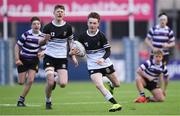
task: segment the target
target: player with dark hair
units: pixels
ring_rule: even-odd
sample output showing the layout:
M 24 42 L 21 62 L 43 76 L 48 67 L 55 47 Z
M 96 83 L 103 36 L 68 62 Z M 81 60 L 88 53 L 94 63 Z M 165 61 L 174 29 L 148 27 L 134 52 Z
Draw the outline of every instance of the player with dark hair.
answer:
M 26 105 L 24 104 L 25 98 L 29 91 L 31 87 L 35 77 L 36 72 L 38 71 L 38 67 L 39 59 L 43 54 L 42 50 L 46 49 L 45 48 L 45 46 L 41 46 L 38 44 L 39 40 L 44 39 L 44 35 L 42 34 L 40 30 L 41 26 L 40 19 L 37 17 L 32 17 L 31 20 L 31 29 L 22 34 L 21 38 L 19 38 L 15 46 L 15 62 L 17 66 L 18 74 L 18 82 L 21 86 L 22 85 L 26 82 L 25 81 L 27 77 L 27 82 L 25 85 L 24 89 L 19 98 L 17 104 L 18 107 L 25 107 Z
M 87 20 L 88 29 L 87 31 L 81 34 L 77 37 L 79 42 L 82 43 L 86 50 L 87 61 L 87 65 L 90 77 L 93 82 L 96 86 L 96 87 L 102 94 L 105 98 L 107 100 L 113 104 L 113 105 L 109 110 L 110 112 L 114 112 L 120 110 L 121 110 L 122 106 L 119 104 L 117 102 L 111 93 L 106 88 L 103 83 L 102 77 L 106 75 L 113 84 L 115 88 L 120 86 L 120 82 L 117 78 L 117 76 L 115 72 L 115 70 L 111 61 L 109 58 L 111 52 L 110 50 L 110 46 L 107 39 L 103 33 L 97 28 L 99 28 L 100 20 L 100 16 L 99 14 L 95 12 L 91 12 L 88 16 L 88 22 Z M 71 49 L 71 52 L 69 53 L 76 54 L 78 53 L 75 53 L 79 50 L 75 49 Z
M 164 65 L 162 61 L 163 59 L 163 52 L 159 50 L 153 52 L 153 59 L 148 60 L 139 67 L 137 71 L 136 85 L 139 92 L 140 97 L 136 98 L 134 102 L 139 103 L 154 102 L 163 102 L 165 99 L 165 94 L 164 94 L 166 90 L 167 85 L 165 84 L 164 83 L 163 75 L 166 78 L 168 78 L 169 75 L 168 74 L 167 68 L 165 64 Z M 151 93 L 152 93 L 153 97 L 146 97 L 144 92 L 144 88 L 148 89 Z M 162 86 L 160 89 L 160 85 Z
M 147 44 L 152 50 L 152 51 L 157 50 L 162 50 L 163 52 L 163 61 L 166 65 L 168 63 L 169 55 L 169 49 L 175 46 L 175 39 L 173 31 L 167 26 L 168 18 L 166 14 L 164 13 L 160 13 L 158 17 L 159 19 L 159 24 L 151 28 L 148 33 L 146 39 L 145 37 L 145 41 Z
M 65 9 L 63 5 L 56 5 L 54 8 L 54 13 L 53 11 L 54 16 L 54 20 L 46 25 L 45 26 L 43 30 L 43 34 L 44 32 L 49 38 L 48 37 L 42 41 L 38 42 L 41 44 L 45 44 L 46 42 L 46 47 L 44 59 L 44 67 L 47 79 L 46 90 L 45 88 L 46 100 L 46 109 L 52 109 L 52 105 L 51 98 L 52 90 L 55 85 L 55 80 L 54 75 L 56 71 L 59 78 L 57 83 L 61 85 L 59 86 L 63 88 L 67 85 L 68 81 L 68 73 L 67 69 L 68 65 L 68 46 L 69 44 L 71 48 L 71 43 L 73 39 L 73 36 L 72 27 L 70 24 L 63 20 L 65 13 Z M 78 63 L 75 56 L 72 56 L 72 58 L 75 64 L 78 65 L 77 63 Z

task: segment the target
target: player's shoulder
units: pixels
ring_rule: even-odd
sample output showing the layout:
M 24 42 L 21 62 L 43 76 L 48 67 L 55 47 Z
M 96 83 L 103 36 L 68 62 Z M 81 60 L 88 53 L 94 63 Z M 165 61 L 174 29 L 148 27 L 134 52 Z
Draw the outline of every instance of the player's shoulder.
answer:
M 44 28 L 47 28 L 53 26 L 52 22 L 47 23 L 45 26 L 44 24 Z
M 152 31 L 156 30 L 156 29 L 160 28 L 159 25 L 154 25 L 149 29 Z
M 104 36 L 105 36 L 104 32 L 103 32 L 99 30 L 99 32 L 97 34 Z
M 151 59 L 149 59 L 144 62 L 145 63 L 149 65 L 153 64 L 153 60 Z
M 172 28 L 171 28 L 168 26 L 166 26 L 166 28 L 169 32 L 169 34 L 172 30 L 173 32 Z
M 100 31 L 97 33 L 97 37 L 98 35 L 100 39 L 101 37 L 101 40 L 105 40 L 106 42 L 107 39 L 104 33 L 105 32 Z
M 73 27 L 72 26 L 69 22 L 65 22 L 65 24 L 64 25 L 69 27 Z
M 88 35 L 86 31 L 83 31 L 79 33 L 76 35 L 79 37 L 84 37 L 88 36 Z
M 31 29 L 26 31 L 21 35 L 26 37 L 31 34 L 32 34 L 32 30 Z

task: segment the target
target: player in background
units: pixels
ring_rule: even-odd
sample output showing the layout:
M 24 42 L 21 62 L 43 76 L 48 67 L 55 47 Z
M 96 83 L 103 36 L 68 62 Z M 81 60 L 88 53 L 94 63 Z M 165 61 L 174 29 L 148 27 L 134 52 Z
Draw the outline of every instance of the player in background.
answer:
M 163 62 L 163 52 L 159 50 L 155 50 L 153 53 L 153 59 L 148 60 L 144 63 L 137 69 L 137 73 L 136 84 L 137 89 L 139 92 L 140 97 L 136 98 L 134 102 L 138 103 L 155 102 L 163 102 L 165 99 L 166 86 L 168 85 L 164 84 L 164 79 L 162 78 L 169 78 L 168 73 L 166 65 Z M 154 97 L 146 97 L 144 92 L 144 88 L 145 88 L 151 92 L 153 96 Z
M 44 39 L 44 41 L 40 41 L 39 44 L 46 44 L 46 48 L 45 53 L 44 60 L 43 62 L 46 75 L 47 79 L 47 82 L 45 90 L 46 100 L 46 109 L 52 109 L 52 103 L 51 99 L 52 89 L 53 89 L 55 84 L 55 80 L 54 76 L 56 71 L 59 78 L 57 83 L 63 88 L 67 85 L 68 81 L 68 73 L 67 69 L 68 65 L 68 44 L 69 44 L 71 48 L 71 42 L 73 41 L 73 37 L 72 28 L 70 24 L 63 20 L 65 13 L 65 7 L 62 5 L 56 5 L 54 8 L 53 15 L 54 13 L 54 20 L 53 20 L 44 27 L 43 31 L 49 38 Z M 74 55 L 72 56 L 73 62 L 77 65 L 78 65 L 78 61 L 77 61 L 75 56 Z
M 150 47 L 152 51 L 157 50 L 162 50 L 163 52 L 163 63 L 166 65 L 168 63 L 169 57 L 169 49 L 174 47 L 175 45 L 175 41 L 174 32 L 167 26 L 168 20 L 168 15 L 167 17 L 166 13 L 160 13 L 158 17 L 159 19 L 159 24 L 156 25 L 150 29 L 148 33 L 146 38 L 145 39 L 145 43 Z M 165 84 L 167 85 L 168 83 L 168 79 L 164 78 L 165 80 Z M 151 58 L 153 57 L 151 54 Z
M 18 107 L 24 107 L 26 106 L 24 102 L 27 95 L 31 87 L 35 77 L 36 72 L 38 72 L 38 68 L 39 58 L 43 55 L 43 51 L 45 48 L 45 46 L 41 46 L 38 44 L 39 40 L 44 39 L 44 35 L 42 34 L 40 30 L 41 26 L 40 19 L 37 17 L 32 17 L 31 20 L 31 29 L 22 34 L 21 38 L 18 39 L 16 44 L 15 47 L 15 62 L 17 66 L 18 74 L 18 83 L 22 86 L 25 82 L 24 88 L 24 89 L 19 98 L 17 104 Z M 27 80 L 27 82 L 25 84 L 26 78 Z
M 88 16 L 88 22 L 87 20 L 88 30 L 78 36 L 77 39 L 80 43 L 82 43 L 86 50 L 87 61 L 87 65 L 89 74 L 92 81 L 95 85 L 96 87 L 101 93 L 105 98 L 105 99 L 113 104 L 113 105 L 109 110 L 109 112 L 114 112 L 120 110 L 121 110 L 122 106 L 119 104 L 117 102 L 109 90 L 107 90 L 103 83 L 102 77 L 105 76 L 107 76 L 111 82 L 112 82 L 114 87 L 118 87 L 120 86 L 120 82 L 117 78 L 117 76 L 112 63 L 110 59 L 109 58 L 111 52 L 110 50 L 110 46 L 105 35 L 97 28 L 99 28 L 100 20 L 100 16 L 99 14 L 95 12 L 91 12 Z M 76 49 L 71 49 L 70 53 L 73 54 L 77 54 L 78 50 Z

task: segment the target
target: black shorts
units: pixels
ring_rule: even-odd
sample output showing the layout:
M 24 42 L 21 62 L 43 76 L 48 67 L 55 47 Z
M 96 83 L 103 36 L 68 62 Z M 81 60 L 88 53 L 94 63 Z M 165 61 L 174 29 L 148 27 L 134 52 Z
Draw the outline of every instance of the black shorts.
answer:
M 38 58 L 31 59 L 27 60 L 29 59 L 20 58 L 21 62 L 22 60 L 23 65 L 21 65 L 17 66 L 18 73 L 20 73 L 28 71 L 29 69 L 36 70 L 34 71 L 38 72 L 38 68 L 39 60 Z
M 114 72 L 115 72 L 115 70 L 112 64 L 111 66 L 104 68 L 100 69 L 96 69 L 88 70 L 90 76 L 91 75 L 95 73 L 100 73 L 104 76 L 111 74 Z
M 166 64 L 164 65 L 168 64 L 169 60 L 169 55 L 164 55 L 163 57 L 163 61 L 162 59 L 163 64 Z M 152 56 L 151 54 L 150 59 L 153 59 L 153 55 Z
M 150 91 L 151 91 L 157 88 L 161 88 L 160 87 L 158 83 L 158 80 L 154 80 L 150 81 L 148 79 L 144 78 L 144 79 L 146 83 L 146 84 L 145 88 L 149 90 Z
M 55 69 L 55 71 L 59 69 L 67 69 L 68 65 L 68 61 L 67 58 L 54 58 L 50 56 L 46 55 L 45 56 L 43 60 L 43 66 L 45 70 L 47 67 L 54 67 Z

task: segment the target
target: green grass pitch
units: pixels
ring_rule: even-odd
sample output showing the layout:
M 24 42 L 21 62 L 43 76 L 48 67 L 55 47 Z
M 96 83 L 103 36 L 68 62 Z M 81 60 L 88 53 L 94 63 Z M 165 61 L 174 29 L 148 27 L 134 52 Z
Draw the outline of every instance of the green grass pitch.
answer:
M 165 102 L 161 103 L 149 103 L 141 104 L 133 103 L 133 101 L 138 95 L 135 87 L 135 83 L 126 84 L 124 83 L 121 84 L 120 88 L 116 88 L 115 91 L 114 96 L 123 107 L 122 111 L 108 113 L 108 109 L 112 106 L 109 102 L 105 101 L 104 97 L 97 91 L 94 85 L 90 82 L 69 82 L 68 86 L 63 89 L 57 86 L 52 95 L 53 110 L 45 110 L 45 96 L 44 89 L 45 83 L 37 84 L 39 83 L 34 83 L 31 90 L 26 98 L 26 102 L 27 107 L 22 108 L 16 107 L 16 104 L 18 97 L 22 90 L 22 86 L 17 85 L 13 86 L 0 86 L 0 115 L 180 115 L 180 81 L 170 81 L 167 92 L 167 97 Z M 146 91 L 146 95 L 150 95 L 148 91 Z

